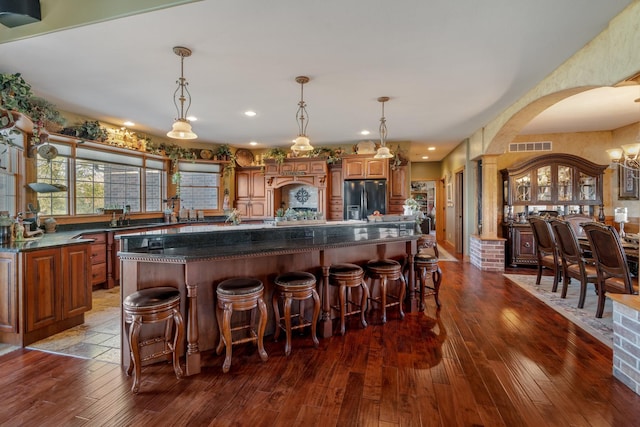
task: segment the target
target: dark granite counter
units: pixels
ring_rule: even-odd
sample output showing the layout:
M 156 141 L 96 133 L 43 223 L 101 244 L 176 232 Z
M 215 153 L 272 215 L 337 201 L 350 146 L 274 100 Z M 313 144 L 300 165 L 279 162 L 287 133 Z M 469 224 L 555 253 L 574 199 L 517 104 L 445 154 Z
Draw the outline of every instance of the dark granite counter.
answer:
M 229 258 L 245 256 L 257 253 L 263 254 L 282 254 L 341 247 L 353 246 L 359 244 L 386 243 L 396 241 L 405 241 L 416 233 L 414 221 L 369 223 L 362 221 L 341 221 L 307 226 L 276 226 L 263 224 L 231 226 L 187 226 L 179 228 L 151 231 L 117 236 L 122 242 L 120 255 L 125 257 L 127 253 L 144 254 L 146 258 L 168 261 Z

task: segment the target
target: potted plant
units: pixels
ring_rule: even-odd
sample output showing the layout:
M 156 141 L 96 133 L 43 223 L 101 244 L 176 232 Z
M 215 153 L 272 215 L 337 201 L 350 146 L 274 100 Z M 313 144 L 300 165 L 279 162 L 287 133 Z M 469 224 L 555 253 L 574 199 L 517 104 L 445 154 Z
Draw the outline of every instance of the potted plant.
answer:
M 70 127 L 66 127 L 62 129 L 61 134 L 72 136 L 85 140 L 89 140 L 101 142 L 107 141 L 108 137 L 108 133 L 106 129 L 100 126 L 99 121 L 84 121 L 83 123 Z
M 232 154 L 230 146 L 227 144 L 221 144 L 214 153 L 217 159 L 218 160 L 227 161 L 232 159 Z
M 60 132 L 63 128 L 66 121 L 54 104 L 40 97 L 31 97 L 28 102 L 29 105 L 27 113 L 34 122 L 34 126 L 43 127 L 52 132 Z
M 268 159 L 273 159 L 275 160 L 277 164 L 282 164 L 287 157 L 287 153 L 283 149 L 278 147 L 275 147 L 270 149 L 265 153 L 264 157 Z
M 0 107 L 9 110 L 17 111 L 28 115 L 29 107 L 29 101 L 32 97 L 31 86 L 22 78 L 20 73 L 15 73 L 13 74 L 0 74 Z

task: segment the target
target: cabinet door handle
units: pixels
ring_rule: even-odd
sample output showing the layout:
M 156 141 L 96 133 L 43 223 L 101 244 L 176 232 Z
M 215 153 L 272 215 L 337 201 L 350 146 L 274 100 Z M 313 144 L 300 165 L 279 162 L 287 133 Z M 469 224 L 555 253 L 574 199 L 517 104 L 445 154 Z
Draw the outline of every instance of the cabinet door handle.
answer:
M 528 242 L 526 242 L 522 245 L 526 248 L 532 247 L 530 246 L 532 245 Z

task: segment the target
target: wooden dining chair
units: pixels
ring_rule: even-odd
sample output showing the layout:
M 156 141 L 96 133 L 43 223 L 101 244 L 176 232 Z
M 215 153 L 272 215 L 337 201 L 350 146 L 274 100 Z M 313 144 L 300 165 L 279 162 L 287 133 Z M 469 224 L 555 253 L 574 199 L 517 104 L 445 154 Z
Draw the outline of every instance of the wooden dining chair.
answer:
M 598 278 L 597 284 L 598 300 L 598 305 L 596 313 L 596 317 L 601 318 L 603 314 L 606 297 L 606 292 L 629 294 L 638 294 L 638 279 L 631 277 L 626 255 L 623 248 L 618 234 L 616 230 L 613 226 L 601 224 L 596 222 L 592 222 L 582 225 L 585 231 L 595 260 Z
M 587 284 L 592 283 L 597 286 L 598 277 L 594 259 L 586 258 L 584 253 L 580 247 L 574 228 L 569 221 L 556 219 L 551 219 L 550 224 L 552 229 L 557 243 L 562 264 L 563 275 L 562 298 L 566 297 L 568 287 L 571 278 L 575 279 L 580 281 L 580 291 L 578 303 L 578 308 L 583 308 L 585 303 Z
M 536 285 L 540 284 L 543 269 L 546 268 L 553 272 L 553 282 L 552 291 L 556 292 L 561 274 L 560 259 L 559 254 L 554 235 L 548 220 L 538 217 L 530 217 L 529 220 L 532 230 L 536 247 L 536 251 L 538 263 L 537 264 L 538 268 L 536 281 Z

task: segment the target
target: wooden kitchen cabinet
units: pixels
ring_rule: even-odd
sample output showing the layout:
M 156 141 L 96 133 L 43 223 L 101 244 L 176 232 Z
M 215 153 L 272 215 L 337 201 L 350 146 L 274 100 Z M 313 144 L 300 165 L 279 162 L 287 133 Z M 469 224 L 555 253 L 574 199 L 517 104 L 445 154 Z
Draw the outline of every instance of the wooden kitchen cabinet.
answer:
M 266 210 L 266 199 L 265 176 L 261 168 L 258 167 L 254 168 L 236 168 L 236 208 L 243 219 L 262 219 L 269 215 Z
M 389 195 L 388 214 L 403 214 L 404 212 L 403 206 L 406 199 L 409 198 L 410 191 L 408 166 L 399 166 L 390 171 L 389 185 L 388 186 Z
M 91 262 L 91 283 L 94 288 L 105 285 L 107 278 L 107 263 L 106 232 L 96 233 L 84 234 L 83 238 L 88 239 L 92 239 L 94 240 L 91 246 L 91 254 L 90 258 Z
M 7 341 L 3 335 L 3 342 L 10 342 L 24 346 L 84 322 L 84 313 L 92 308 L 92 298 L 90 252 L 90 244 L 80 244 L 21 253 L 19 256 L 23 257 L 22 272 L 24 291 L 22 304 L 18 304 L 15 310 L 24 310 L 24 314 L 18 317 L 24 319 L 23 330 L 18 329 L 17 334 Z
M 343 188 L 344 182 L 342 176 L 342 164 L 334 164 L 329 167 L 330 179 L 330 192 L 329 203 L 328 220 L 343 220 L 344 216 Z
M 350 155 L 342 157 L 343 173 L 343 179 L 347 180 L 352 179 L 387 179 L 389 175 L 389 164 L 388 159 L 377 159 L 360 155 Z
M 506 261 L 507 265 L 512 267 L 526 265 L 537 266 L 537 254 L 535 242 L 532 230 L 529 223 L 523 224 L 511 224 L 503 226 L 503 233 L 506 238 Z

